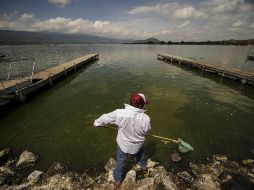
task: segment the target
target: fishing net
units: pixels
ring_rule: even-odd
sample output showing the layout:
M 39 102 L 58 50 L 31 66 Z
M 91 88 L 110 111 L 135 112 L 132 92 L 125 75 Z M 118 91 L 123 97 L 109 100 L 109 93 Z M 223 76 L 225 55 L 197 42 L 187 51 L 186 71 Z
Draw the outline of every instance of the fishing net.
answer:
M 190 152 L 188 151 L 193 151 L 194 149 L 191 145 L 182 140 L 183 139 L 178 138 L 179 143 L 178 141 L 179 148 L 178 146 L 180 152 L 183 153 Z

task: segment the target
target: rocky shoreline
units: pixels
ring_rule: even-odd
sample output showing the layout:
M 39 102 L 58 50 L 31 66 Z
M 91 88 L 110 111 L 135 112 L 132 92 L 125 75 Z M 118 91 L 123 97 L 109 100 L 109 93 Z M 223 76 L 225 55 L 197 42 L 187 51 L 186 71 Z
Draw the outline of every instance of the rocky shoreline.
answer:
M 124 180 L 119 189 L 124 189 L 151 190 L 155 189 L 182 190 L 188 189 L 205 190 L 225 189 L 236 190 L 249 190 L 254 189 L 254 160 L 251 159 L 243 160 L 241 164 L 235 161 L 231 161 L 224 155 L 214 155 L 212 161 L 207 164 L 197 164 L 190 162 L 185 171 L 178 173 L 169 172 L 160 164 L 149 159 L 148 164 L 148 171 L 144 172 L 141 169 L 138 165 L 134 165 L 132 169 L 128 171 Z M 19 158 L 15 158 L 11 153 L 10 149 L 7 148 L 0 151 L 0 189 L 13 190 L 23 190 L 30 189 L 34 190 L 59 189 L 75 189 L 106 190 L 115 189 L 113 181 L 113 173 L 115 165 L 115 160 L 111 157 L 105 166 L 105 171 L 93 178 L 85 173 L 80 174 L 74 171 L 69 171 L 64 164 L 57 162 L 53 163 L 46 172 L 35 170 L 27 175 L 21 175 L 22 171 L 32 169 L 38 160 L 39 156 L 26 150 L 22 152 Z M 179 161 L 179 155 L 173 155 L 172 160 Z

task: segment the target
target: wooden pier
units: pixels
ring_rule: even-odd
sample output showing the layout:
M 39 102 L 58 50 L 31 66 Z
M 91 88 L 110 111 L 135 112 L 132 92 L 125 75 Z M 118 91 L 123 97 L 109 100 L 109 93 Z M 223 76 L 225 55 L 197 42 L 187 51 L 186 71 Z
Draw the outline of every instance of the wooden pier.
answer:
M 72 73 L 93 62 L 99 59 L 99 55 L 97 54 L 90 54 L 85 56 L 84 56 L 72 61 L 41 71 L 32 75 L 32 76 L 20 79 L 14 80 L 10 80 L 2 81 L 0 85 L 0 100 L 2 99 L 6 99 L 10 100 L 14 99 L 18 99 L 23 102 L 26 98 L 26 96 L 38 90 L 47 85 L 52 86 L 55 80 L 56 80 L 62 77 L 66 77 Z
M 254 73 L 252 72 L 243 71 L 239 69 L 233 68 L 225 67 L 221 65 L 220 66 L 201 61 L 196 60 L 179 56 L 158 54 L 158 59 L 167 62 L 178 65 L 183 65 L 187 67 L 188 68 L 195 68 L 201 70 L 202 73 L 206 72 L 215 74 L 221 76 L 222 78 L 226 78 L 241 82 L 243 84 L 248 84 L 252 86 L 254 86 Z

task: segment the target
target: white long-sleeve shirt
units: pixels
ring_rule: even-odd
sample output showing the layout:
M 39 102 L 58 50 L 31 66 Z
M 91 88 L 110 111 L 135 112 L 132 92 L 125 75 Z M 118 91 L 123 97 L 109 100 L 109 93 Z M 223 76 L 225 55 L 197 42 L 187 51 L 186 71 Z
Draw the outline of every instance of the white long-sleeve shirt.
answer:
M 145 115 L 145 110 L 137 108 L 127 104 L 125 104 L 125 109 L 118 109 L 112 112 L 103 115 L 94 121 L 94 126 L 103 126 L 107 124 L 114 124 L 118 126 L 118 132 L 116 141 L 121 150 L 126 153 L 133 154 L 137 153 L 142 146 L 143 146 L 145 138 L 145 134 L 151 129 L 150 121 L 150 117 L 146 114 Z

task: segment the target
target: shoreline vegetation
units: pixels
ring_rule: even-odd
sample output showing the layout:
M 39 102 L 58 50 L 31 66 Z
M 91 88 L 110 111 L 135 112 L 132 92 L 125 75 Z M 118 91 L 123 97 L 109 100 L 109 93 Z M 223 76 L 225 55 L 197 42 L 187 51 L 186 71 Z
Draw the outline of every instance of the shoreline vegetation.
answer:
M 0 30 L 0 45 L 46 45 L 69 44 L 140 44 L 147 45 L 145 44 L 152 45 L 237 45 L 241 46 L 254 45 L 254 39 L 244 39 L 240 40 L 232 39 L 228 40 L 208 41 L 161 41 L 155 38 L 150 38 L 143 40 L 136 40 L 130 39 L 124 40 L 107 37 L 95 36 L 96 35 L 74 34 L 58 33 L 50 32 L 34 32 L 20 31 L 4 30 Z
M 132 43 L 126 43 L 129 44 L 152 44 L 169 45 L 239 45 L 241 46 L 254 45 L 254 39 L 241 40 L 237 40 L 233 39 L 229 40 L 211 41 L 185 41 L 175 42 L 171 41 L 165 42 L 166 41 L 161 41 L 155 38 L 149 38 L 145 40 L 139 40 L 135 41 Z
M 139 166 L 133 162 L 132 166 L 125 172 L 125 177 L 119 189 L 125 189 L 152 190 L 158 189 L 179 190 L 191 189 L 196 190 L 211 190 L 228 189 L 249 190 L 254 189 L 254 160 L 250 159 L 246 159 L 239 163 L 235 161 L 229 160 L 227 156 L 223 155 L 213 155 L 209 163 L 205 164 L 189 162 L 185 167 L 184 171 L 178 172 L 169 172 L 161 164 L 150 159 L 148 160 L 147 171 L 143 172 Z M 42 190 L 51 189 L 73 189 L 77 190 L 81 189 L 98 190 L 104 189 L 107 190 L 114 189 L 113 173 L 116 162 L 114 158 L 110 158 L 106 164 L 103 171 L 96 176 L 91 177 L 86 172 L 80 173 L 68 170 L 66 166 L 59 162 L 55 162 L 49 167 L 47 171 L 43 171 L 35 170 L 34 167 L 39 160 L 39 156 L 29 151 L 25 150 L 18 156 L 12 154 L 10 149 L 6 148 L 0 151 L 0 189 L 13 190 L 38 189 Z M 181 161 L 181 155 L 175 153 L 170 156 L 175 163 Z

